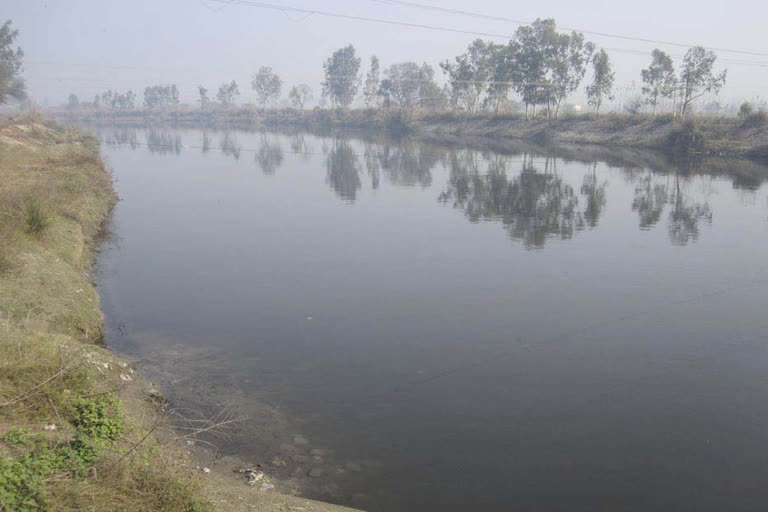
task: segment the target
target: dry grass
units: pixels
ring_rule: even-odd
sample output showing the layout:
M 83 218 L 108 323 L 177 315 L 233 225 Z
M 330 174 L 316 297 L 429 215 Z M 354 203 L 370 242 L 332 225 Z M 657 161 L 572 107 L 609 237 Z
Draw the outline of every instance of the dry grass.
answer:
M 101 510 L 193 512 L 210 509 L 199 497 L 196 478 L 181 473 L 178 464 L 150 433 L 147 422 L 157 425 L 157 413 L 141 398 L 131 400 L 131 407 L 124 407 L 127 366 L 97 344 L 101 338 L 102 320 L 98 296 L 89 279 L 95 240 L 116 199 L 95 138 L 50 124 L 34 115 L 0 124 L 0 322 L 0 512 Z M 105 400 L 117 390 L 118 401 Z

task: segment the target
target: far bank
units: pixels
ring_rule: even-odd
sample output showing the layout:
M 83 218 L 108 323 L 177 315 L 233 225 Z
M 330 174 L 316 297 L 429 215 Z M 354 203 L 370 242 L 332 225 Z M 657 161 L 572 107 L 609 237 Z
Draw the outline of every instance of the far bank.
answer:
M 316 109 L 303 111 L 292 109 L 267 110 L 250 107 L 228 109 L 214 108 L 207 110 L 184 108 L 169 111 L 133 110 L 55 109 L 49 113 L 59 121 L 133 125 L 166 124 L 182 127 L 248 128 L 291 127 L 316 130 L 349 129 L 394 135 L 483 137 L 496 140 L 514 139 L 548 145 L 583 144 L 650 149 L 678 156 L 694 156 L 698 155 L 740 157 L 768 160 L 768 117 L 758 114 L 745 119 L 723 116 L 690 116 L 684 119 L 663 115 L 611 113 L 598 116 L 594 114 L 565 114 L 556 119 L 537 118 L 528 120 L 521 114 L 415 113 L 411 115 L 395 110 L 357 109 L 344 110 Z

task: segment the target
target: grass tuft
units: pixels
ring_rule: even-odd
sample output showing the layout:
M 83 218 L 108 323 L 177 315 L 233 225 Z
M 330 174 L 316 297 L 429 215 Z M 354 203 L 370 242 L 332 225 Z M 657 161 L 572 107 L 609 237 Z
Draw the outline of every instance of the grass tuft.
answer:
M 44 232 L 49 226 L 51 222 L 51 214 L 48 208 L 37 198 L 34 198 L 25 203 L 22 209 L 22 214 L 24 219 L 26 232 L 38 235 Z

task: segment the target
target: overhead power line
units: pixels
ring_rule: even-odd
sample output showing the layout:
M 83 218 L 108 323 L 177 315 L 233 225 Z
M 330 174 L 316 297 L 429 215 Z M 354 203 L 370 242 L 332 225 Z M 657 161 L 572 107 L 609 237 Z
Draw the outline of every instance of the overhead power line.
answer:
M 745 50 L 713 47 L 697 44 L 691 44 L 661 40 L 596 31 L 570 27 L 562 26 L 561 29 L 580 32 L 599 36 L 633 41 L 689 48 L 697 46 L 702 46 L 709 50 L 755 56 L 768 56 L 768 53 Z M 506 22 L 521 25 L 528 25 L 532 22 L 516 19 L 495 15 L 489 15 L 481 13 L 469 11 L 422 4 L 408 1 L 396 0 L 368 0 L 374 2 L 432 11 L 465 16 L 481 19 Z
M 514 35 L 462 29 L 387 19 L 318 10 L 247 0 L 211 0 L 209 1 L 232 5 L 240 5 L 285 12 L 292 12 L 310 14 L 321 16 L 409 27 L 472 35 L 486 37 L 512 39 Z M 581 32 L 608 37 L 614 37 L 642 42 L 649 42 L 657 44 L 667 44 L 687 48 L 699 45 L 669 42 L 609 34 L 600 32 L 579 30 Z M 711 50 L 747 55 L 768 57 L 768 53 L 763 53 L 744 50 L 735 50 L 707 47 Z M 613 51 L 631 53 L 637 53 L 640 51 L 615 48 L 605 48 Z M 530 24 L 526 21 L 507 19 L 507 21 L 519 24 Z M 468 11 L 457 11 L 457 13 L 468 13 Z M 421 5 L 408 2 L 411 6 Z M 568 30 L 577 30 L 572 28 L 562 27 Z M 421 6 L 426 8 L 433 9 L 429 6 Z

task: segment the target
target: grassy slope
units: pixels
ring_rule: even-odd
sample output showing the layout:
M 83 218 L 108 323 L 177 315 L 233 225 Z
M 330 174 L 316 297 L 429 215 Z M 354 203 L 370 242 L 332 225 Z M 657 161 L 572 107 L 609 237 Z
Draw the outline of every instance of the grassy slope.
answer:
M 202 511 L 210 508 L 198 495 L 194 477 L 182 471 L 176 460 L 156 448 L 161 440 L 149 437 L 134 450 L 130 449 L 147 434 L 157 414 L 135 388 L 139 385 L 130 368 L 97 344 L 101 337 L 102 319 L 98 297 L 89 277 L 96 238 L 116 199 L 107 173 L 98 153 L 97 139 L 30 119 L 10 126 L 0 126 L 0 511 L 12 512 L 47 510 Z

